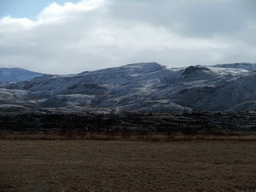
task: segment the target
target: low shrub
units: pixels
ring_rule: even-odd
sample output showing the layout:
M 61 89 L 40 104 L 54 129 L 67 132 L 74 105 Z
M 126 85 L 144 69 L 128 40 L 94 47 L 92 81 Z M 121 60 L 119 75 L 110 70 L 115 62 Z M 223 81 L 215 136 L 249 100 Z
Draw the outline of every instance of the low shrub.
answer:
M 198 134 L 198 130 L 194 128 L 193 128 L 188 125 L 188 126 L 181 128 L 181 132 L 185 135 L 194 135 Z

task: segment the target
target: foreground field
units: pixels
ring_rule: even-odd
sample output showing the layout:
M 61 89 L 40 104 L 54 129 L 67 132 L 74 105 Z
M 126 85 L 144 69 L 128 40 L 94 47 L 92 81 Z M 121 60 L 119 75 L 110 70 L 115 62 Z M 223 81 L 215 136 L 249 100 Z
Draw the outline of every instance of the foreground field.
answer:
M 114 140 L 43 140 L 0 140 L 0 191 L 94 191 L 248 191 L 256 191 L 256 142 L 252 140 L 236 141 L 238 140 L 203 140 L 160 142 L 145 142 Z

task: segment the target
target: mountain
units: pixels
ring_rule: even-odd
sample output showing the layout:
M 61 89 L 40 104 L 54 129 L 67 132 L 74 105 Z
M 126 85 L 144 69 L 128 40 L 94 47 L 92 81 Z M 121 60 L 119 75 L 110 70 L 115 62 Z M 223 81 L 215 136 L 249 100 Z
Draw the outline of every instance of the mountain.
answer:
M 27 70 L 19 68 L 0 68 L 0 82 L 16 82 L 30 80 L 36 77 L 42 76 L 44 74 L 34 72 Z
M 105 69 L 93 71 L 88 71 L 73 75 L 41 75 L 30 80 L 7 84 L 2 84 L 2 88 L 0 88 L 0 103 L 5 104 L 19 105 L 28 108 L 50 110 L 50 109 L 64 107 L 71 110 L 86 109 L 90 110 L 95 109 L 122 111 L 151 112 L 176 112 L 178 113 L 195 111 L 226 111 L 231 112 L 235 111 L 256 110 L 256 64 L 245 63 L 227 64 L 222 64 L 207 66 L 193 66 L 178 68 L 168 68 L 157 63 L 139 63 L 135 64 L 130 64 L 119 67 Z

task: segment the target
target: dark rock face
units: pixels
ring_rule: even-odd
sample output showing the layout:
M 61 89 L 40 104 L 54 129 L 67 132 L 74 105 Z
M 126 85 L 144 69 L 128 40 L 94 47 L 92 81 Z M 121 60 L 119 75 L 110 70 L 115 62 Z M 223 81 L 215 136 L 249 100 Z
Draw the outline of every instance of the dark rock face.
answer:
M 191 75 L 193 73 L 200 72 L 209 71 L 211 70 L 205 67 L 199 66 L 189 66 L 191 67 L 187 67 L 182 74 L 185 75 Z

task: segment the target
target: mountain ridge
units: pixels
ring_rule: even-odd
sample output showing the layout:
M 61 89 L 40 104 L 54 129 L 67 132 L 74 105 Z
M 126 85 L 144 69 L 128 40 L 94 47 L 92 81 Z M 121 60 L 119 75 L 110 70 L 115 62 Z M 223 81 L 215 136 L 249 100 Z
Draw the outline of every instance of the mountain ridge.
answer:
M 0 68 L 0 82 L 16 82 L 30 80 L 36 77 L 43 76 L 43 75 L 44 74 L 35 72 L 28 70 L 27 70 L 20 68 Z
M 155 62 L 150 63 L 135 63 L 112 68 L 102 69 L 94 71 L 86 71 L 81 73 L 69 75 L 51 75 L 41 74 L 33 78 L 23 81 L 1 84 L 0 89 L 0 104 L 14 104 L 36 109 L 40 108 L 61 107 L 82 107 L 90 109 L 109 109 L 113 111 L 157 112 L 178 112 L 176 113 L 191 112 L 192 110 L 201 111 L 235 111 L 256 110 L 256 105 L 247 104 L 256 102 L 256 64 L 245 63 L 223 64 L 203 66 L 199 65 L 177 68 L 168 68 Z M 12 96 L 16 93 L 16 97 Z

